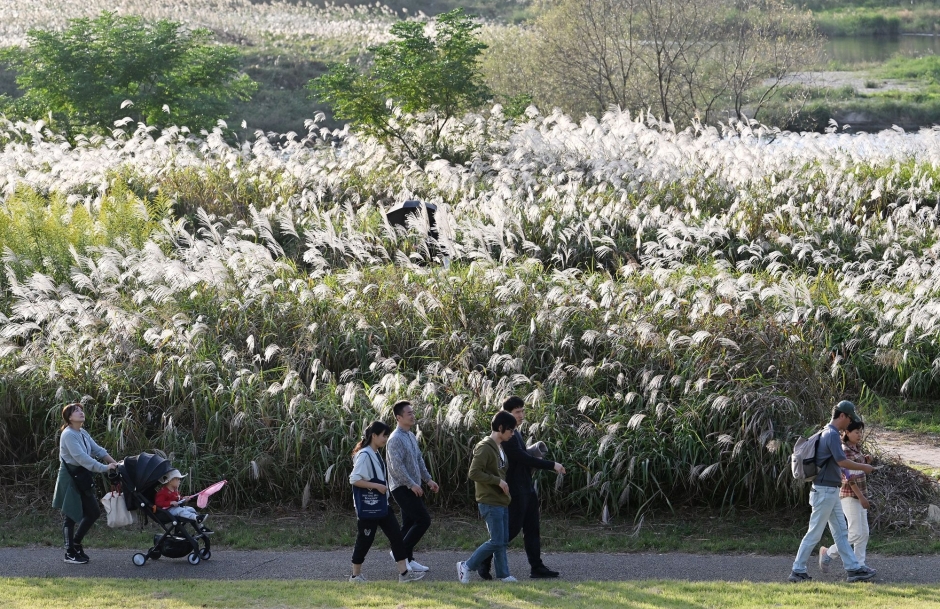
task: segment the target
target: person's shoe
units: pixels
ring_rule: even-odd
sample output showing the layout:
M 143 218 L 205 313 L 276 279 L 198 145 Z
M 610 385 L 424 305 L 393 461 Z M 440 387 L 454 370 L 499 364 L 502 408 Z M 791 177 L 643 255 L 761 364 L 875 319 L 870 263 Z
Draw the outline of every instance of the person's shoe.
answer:
M 858 569 L 846 571 L 847 575 L 846 581 L 851 583 L 871 580 L 875 577 L 876 573 L 874 570 L 866 567 L 862 567 Z
M 82 561 L 86 563 L 90 561 L 89 556 L 85 553 L 81 544 L 74 544 L 73 548 L 75 553 Z
M 470 571 L 467 567 L 465 561 L 458 561 L 456 564 L 457 574 L 458 580 L 463 584 L 470 584 Z
M 517 583 L 518 581 L 516 578 L 510 575 L 504 578 L 501 578 L 500 581 L 506 583 Z
M 429 567 L 423 565 L 413 560 L 408 560 L 406 563 L 409 569 L 418 572 L 425 572 L 429 571 Z
M 556 578 L 560 575 L 558 571 L 553 571 L 543 564 L 531 569 L 530 577 L 535 579 L 544 578 Z
M 425 576 L 425 572 L 416 572 L 410 569 L 405 572 L 399 575 L 399 582 L 402 583 L 417 581 L 421 579 Z
M 205 519 L 207 518 L 207 514 L 198 514 L 196 518 L 196 522 L 200 524 L 202 524 Z
M 65 555 L 64 562 L 74 564 L 85 564 L 89 562 L 89 560 L 87 557 L 83 558 L 73 549 L 65 551 Z
M 832 557 L 828 555 L 828 551 L 826 546 L 821 546 L 819 550 L 819 568 L 822 573 L 829 573 L 829 566 L 832 561 Z
M 348 581 L 351 583 L 367 583 L 367 579 L 363 576 L 365 575 L 359 574 L 361 575 L 353 575 L 349 576 Z
M 811 576 L 804 572 L 799 572 L 791 571 L 788 581 L 792 583 L 798 583 L 812 580 Z

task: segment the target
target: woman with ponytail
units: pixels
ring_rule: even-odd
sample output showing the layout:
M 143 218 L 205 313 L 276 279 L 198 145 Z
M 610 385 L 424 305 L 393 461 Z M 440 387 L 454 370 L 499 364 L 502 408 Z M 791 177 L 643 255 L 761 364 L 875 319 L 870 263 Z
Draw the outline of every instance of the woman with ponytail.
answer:
M 389 509 L 383 517 L 375 519 L 358 518 L 357 523 L 358 532 L 352 559 L 352 574 L 349 578 L 349 582 L 362 583 L 367 581 L 360 571 L 366 555 L 374 542 L 376 530 L 380 527 L 390 541 L 392 558 L 397 562 L 399 573 L 399 582 L 408 582 L 420 580 L 425 574 L 409 570 L 406 562 L 407 554 L 403 542 L 399 524 L 393 512 Z M 387 425 L 379 421 L 375 421 L 367 427 L 362 438 L 353 451 L 354 465 L 349 481 L 355 487 L 374 490 L 383 495 L 388 495 L 386 466 L 378 450 L 385 446 L 391 430 Z
M 83 537 L 100 516 L 100 512 L 93 474 L 107 472 L 117 467 L 117 463 L 104 448 L 100 447 L 83 428 L 85 417 L 82 404 L 72 403 L 65 406 L 62 411 L 63 424 L 60 435 L 60 467 L 53 499 L 53 507 L 62 510 L 64 517 L 63 531 L 65 547 L 65 562 L 73 564 L 84 564 L 90 560 L 82 548 Z

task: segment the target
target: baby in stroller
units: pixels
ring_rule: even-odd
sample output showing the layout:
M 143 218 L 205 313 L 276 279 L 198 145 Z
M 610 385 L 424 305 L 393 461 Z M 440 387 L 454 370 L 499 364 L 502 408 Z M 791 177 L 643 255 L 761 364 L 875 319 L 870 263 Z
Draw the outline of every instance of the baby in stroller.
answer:
M 159 508 L 166 510 L 175 517 L 192 521 L 196 523 L 195 527 L 198 532 L 205 534 L 214 533 L 203 524 L 207 515 L 198 513 L 193 507 L 181 505 L 185 501 L 179 492 L 180 481 L 186 474 L 181 474 L 178 469 L 173 469 L 160 479 L 161 487 L 155 495 L 154 504 Z

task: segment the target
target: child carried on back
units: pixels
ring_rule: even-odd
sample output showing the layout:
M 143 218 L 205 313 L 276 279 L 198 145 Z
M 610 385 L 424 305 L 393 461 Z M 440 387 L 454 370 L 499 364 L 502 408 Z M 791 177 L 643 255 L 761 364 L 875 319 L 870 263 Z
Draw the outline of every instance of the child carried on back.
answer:
M 209 529 L 202 524 L 207 515 L 199 514 L 193 507 L 180 505 L 184 502 L 179 492 L 180 481 L 185 475 L 180 473 L 178 469 L 173 469 L 159 480 L 162 485 L 156 494 L 154 503 L 159 508 L 166 510 L 175 517 L 193 521 L 197 524 L 196 529 L 203 533 L 212 533 Z

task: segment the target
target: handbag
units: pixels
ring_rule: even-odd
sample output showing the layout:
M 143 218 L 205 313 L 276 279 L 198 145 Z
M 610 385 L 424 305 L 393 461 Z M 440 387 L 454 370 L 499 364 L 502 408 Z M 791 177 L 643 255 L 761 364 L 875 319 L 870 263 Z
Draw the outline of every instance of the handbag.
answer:
M 387 494 L 380 493 L 374 489 L 369 489 L 353 486 L 353 495 L 358 519 L 363 520 L 374 520 L 384 518 L 388 513 L 389 506 Z M 373 477 L 370 482 L 386 485 L 386 480 L 377 477 L 378 470 L 375 466 L 375 463 L 370 450 L 369 454 L 373 470 Z
M 107 523 L 110 528 L 118 528 L 135 524 L 136 520 L 134 514 L 128 510 L 123 494 L 118 487 L 112 487 L 112 490 L 105 495 L 101 501 L 107 515 Z

